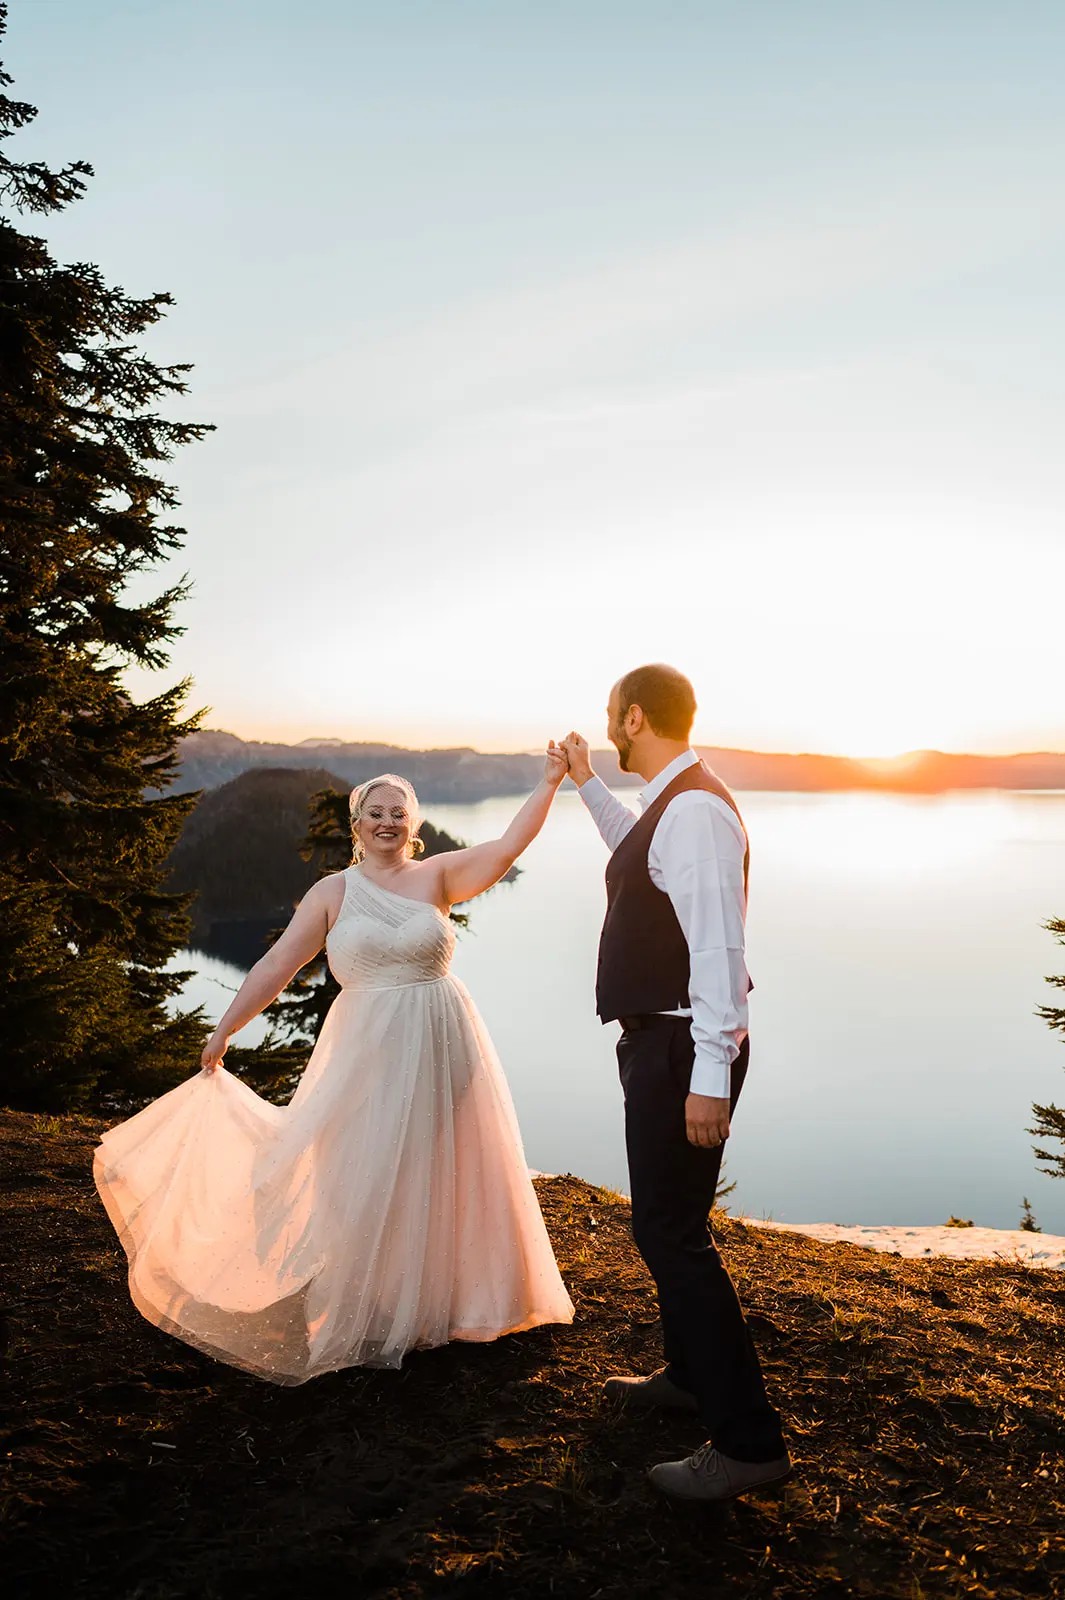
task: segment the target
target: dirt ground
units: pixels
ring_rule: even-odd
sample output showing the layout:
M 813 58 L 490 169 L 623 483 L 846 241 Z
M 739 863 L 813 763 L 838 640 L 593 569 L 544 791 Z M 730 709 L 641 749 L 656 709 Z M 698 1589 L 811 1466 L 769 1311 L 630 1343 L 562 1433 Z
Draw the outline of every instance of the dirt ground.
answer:
M 648 1370 L 659 1363 L 654 1292 L 630 1240 L 626 1203 L 571 1176 L 539 1181 L 537 1189 L 578 1316 L 573 1326 L 413 1355 L 399 1373 L 354 1370 L 283 1390 L 212 1362 L 147 1325 L 127 1300 L 122 1253 L 95 1196 L 89 1169 L 99 1121 L 0 1112 L 5 1376 L 3 1402 L 3 1566 L 13 1595 L 51 1600 L 289 1600 L 306 1595 L 393 1600 L 457 1592 L 519 1600 L 685 1597 L 993 1597 L 1065 1595 L 1065 1275 L 1000 1264 L 906 1261 L 721 1220 L 718 1233 L 787 1425 L 797 1472 L 788 1486 L 714 1510 L 658 1498 L 644 1476 L 648 1464 L 686 1453 L 702 1439 L 690 1417 L 621 1417 L 600 1401 L 599 1386 L 609 1372 Z

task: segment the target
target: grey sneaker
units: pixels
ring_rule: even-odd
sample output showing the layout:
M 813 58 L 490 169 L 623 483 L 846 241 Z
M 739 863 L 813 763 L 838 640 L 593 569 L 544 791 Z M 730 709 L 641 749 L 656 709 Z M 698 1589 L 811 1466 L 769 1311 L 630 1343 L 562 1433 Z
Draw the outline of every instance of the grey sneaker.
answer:
M 607 1379 L 602 1388 L 603 1398 L 620 1403 L 624 1408 L 645 1409 L 668 1409 L 695 1413 L 699 1407 L 695 1396 L 676 1385 L 667 1377 L 664 1367 L 647 1376 L 614 1376 Z
M 790 1458 L 786 1452 L 782 1456 L 766 1462 L 744 1462 L 722 1455 L 708 1442 L 685 1459 L 658 1464 L 649 1470 L 650 1480 L 657 1489 L 673 1497 L 710 1502 L 723 1502 L 749 1491 L 780 1483 L 790 1475 L 792 1468 Z

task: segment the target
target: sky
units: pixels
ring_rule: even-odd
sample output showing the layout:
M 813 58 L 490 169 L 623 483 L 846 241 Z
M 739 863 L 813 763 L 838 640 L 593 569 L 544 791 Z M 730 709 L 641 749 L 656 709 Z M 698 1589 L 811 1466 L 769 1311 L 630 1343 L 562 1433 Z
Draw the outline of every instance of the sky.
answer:
M 168 675 L 129 679 L 139 695 L 187 673 L 207 723 L 252 738 L 383 739 L 403 745 L 527 749 L 574 726 L 601 743 L 609 685 L 631 665 L 664 658 L 692 676 L 700 705 L 695 736 L 706 744 L 883 756 L 918 747 L 980 751 L 1065 748 L 1061 615 L 1065 584 L 1065 187 L 1064 6 L 959 0 L 501 1 L 187 0 L 179 7 L 124 0 L 13 0 L 4 60 L 40 118 L 9 147 L 24 158 L 91 160 L 96 172 L 86 199 L 40 227 L 60 260 L 90 260 L 133 293 L 169 289 L 178 303 L 147 346 L 157 359 L 192 361 L 190 392 L 171 412 L 217 426 L 170 464 L 189 538 L 176 567 L 194 580 Z

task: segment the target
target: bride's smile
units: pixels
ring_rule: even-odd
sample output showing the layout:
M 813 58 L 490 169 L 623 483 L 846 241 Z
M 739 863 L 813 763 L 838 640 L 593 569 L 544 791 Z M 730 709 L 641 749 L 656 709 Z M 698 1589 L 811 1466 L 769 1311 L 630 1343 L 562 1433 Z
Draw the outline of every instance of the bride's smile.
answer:
M 395 864 L 397 857 L 404 862 L 409 854 L 408 848 L 414 831 L 413 822 L 406 798 L 400 790 L 383 785 L 379 790 L 375 803 L 371 803 L 361 815 L 356 825 L 357 839 L 365 853 L 382 866 Z

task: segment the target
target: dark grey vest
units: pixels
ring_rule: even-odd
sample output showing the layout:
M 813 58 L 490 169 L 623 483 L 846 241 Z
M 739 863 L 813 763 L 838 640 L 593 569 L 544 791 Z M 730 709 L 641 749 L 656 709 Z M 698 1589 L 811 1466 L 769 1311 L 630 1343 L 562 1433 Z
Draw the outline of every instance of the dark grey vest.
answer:
M 596 988 L 597 1013 L 605 1023 L 626 1015 L 675 1010 L 689 1005 L 690 964 L 688 947 L 670 899 L 652 883 L 648 865 L 648 854 L 656 826 L 670 802 L 679 794 L 699 789 L 719 796 L 744 824 L 731 793 L 701 760 L 678 775 L 638 819 L 611 857 L 606 871 L 607 909 L 600 942 Z M 744 888 L 746 894 L 749 864 L 749 847 L 744 854 Z

